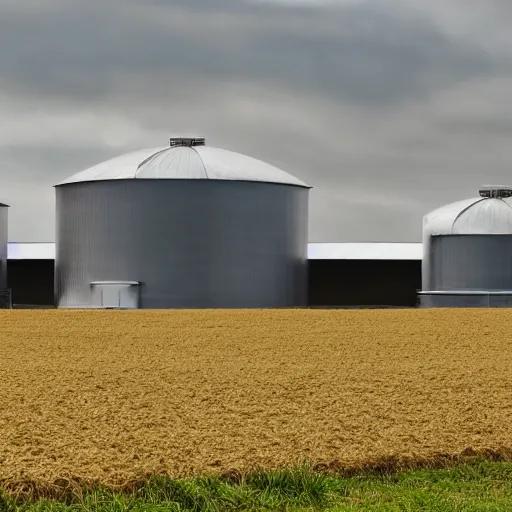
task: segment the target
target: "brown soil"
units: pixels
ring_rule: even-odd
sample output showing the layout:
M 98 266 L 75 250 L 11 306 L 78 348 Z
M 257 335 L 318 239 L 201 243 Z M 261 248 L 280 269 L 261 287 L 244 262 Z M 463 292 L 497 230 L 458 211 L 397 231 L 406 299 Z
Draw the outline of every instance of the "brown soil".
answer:
M 399 461 L 429 459 L 441 452 L 449 456 L 473 449 L 509 453 L 512 445 L 512 311 L 498 310 L 339 311 L 335 310 L 114 312 L 56 311 L 0 311 L 0 479 L 5 485 L 28 480 L 51 483 L 60 478 L 96 479 L 106 484 L 119 484 L 154 473 L 177 476 L 288 465 L 303 461 L 334 467 L 363 465 L 372 460 Z

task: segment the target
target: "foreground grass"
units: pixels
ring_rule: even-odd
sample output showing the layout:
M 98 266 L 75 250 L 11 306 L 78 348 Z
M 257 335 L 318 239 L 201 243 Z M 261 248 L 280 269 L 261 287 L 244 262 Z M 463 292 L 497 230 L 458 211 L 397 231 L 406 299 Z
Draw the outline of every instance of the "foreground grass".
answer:
M 479 462 L 442 469 L 426 469 L 386 475 L 366 473 L 349 478 L 338 478 L 313 472 L 305 468 L 272 472 L 256 473 L 236 482 L 225 479 L 209 478 L 173 480 L 162 478 L 154 478 L 128 492 L 118 493 L 104 489 L 98 489 L 83 493 L 63 493 L 59 499 L 46 499 L 32 500 L 10 497 L 3 493 L 0 498 L 0 512 L 63 512 L 67 511 L 94 512 L 131 512 L 242 511 L 284 510 L 289 511 L 391 511 L 431 511 L 435 512 L 498 511 L 512 510 L 512 462 Z

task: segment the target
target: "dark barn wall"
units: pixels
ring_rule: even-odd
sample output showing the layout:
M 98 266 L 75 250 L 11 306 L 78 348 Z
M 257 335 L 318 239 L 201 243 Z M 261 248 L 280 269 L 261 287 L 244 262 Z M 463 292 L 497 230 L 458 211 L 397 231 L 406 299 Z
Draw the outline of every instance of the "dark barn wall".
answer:
M 421 289 L 421 261 L 397 260 L 309 260 L 309 302 L 311 306 L 380 306 L 415 307 L 417 300 L 417 290 Z
M 7 266 L 8 278 L 8 286 L 12 291 L 12 301 L 13 305 L 26 305 L 49 306 L 54 305 L 54 260 L 8 260 Z

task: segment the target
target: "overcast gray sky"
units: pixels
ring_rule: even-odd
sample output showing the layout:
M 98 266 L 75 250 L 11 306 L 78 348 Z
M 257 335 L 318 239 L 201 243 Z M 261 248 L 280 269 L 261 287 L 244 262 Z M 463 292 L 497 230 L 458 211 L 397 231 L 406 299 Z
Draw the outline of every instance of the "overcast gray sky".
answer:
M 310 241 L 420 241 L 422 215 L 444 203 L 476 195 L 480 184 L 512 184 L 512 2 L 508 0 L 275 0 L 0 0 L 0 201 L 10 204 L 10 241 L 54 241 L 54 184 L 72 174 L 121 153 L 146 147 L 165 146 L 170 135 L 192 134 L 206 137 L 209 145 L 239 151 L 273 164 L 311 184 Z

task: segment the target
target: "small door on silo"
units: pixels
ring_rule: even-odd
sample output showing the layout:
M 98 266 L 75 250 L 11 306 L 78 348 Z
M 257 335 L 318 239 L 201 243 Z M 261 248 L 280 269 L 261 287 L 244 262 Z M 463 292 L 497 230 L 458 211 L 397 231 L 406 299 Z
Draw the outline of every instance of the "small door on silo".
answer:
M 92 292 L 92 303 L 93 307 L 111 309 L 139 309 L 139 300 L 140 282 L 136 281 L 97 281 L 91 282 Z

